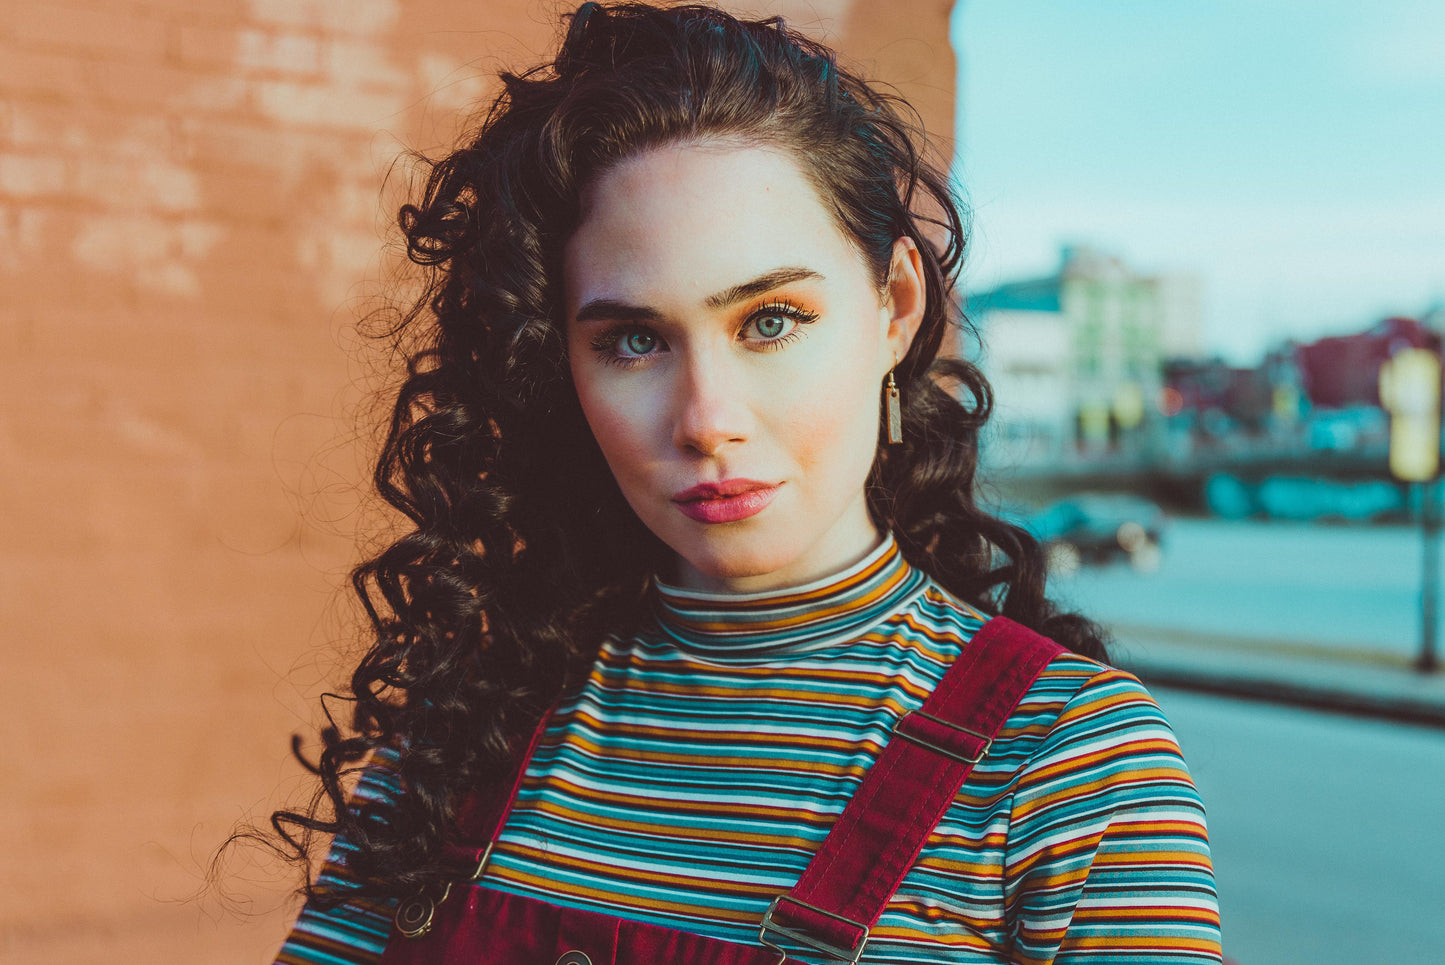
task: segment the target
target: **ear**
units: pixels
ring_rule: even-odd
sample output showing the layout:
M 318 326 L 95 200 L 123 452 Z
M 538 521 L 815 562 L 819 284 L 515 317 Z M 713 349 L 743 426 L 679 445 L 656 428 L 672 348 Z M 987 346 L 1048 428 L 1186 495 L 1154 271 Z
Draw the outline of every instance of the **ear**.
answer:
M 927 303 L 927 292 L 921 255 L 912 239 L 905 235 L 895 240 L 889 274 L 883 292 L 883 309 L 887 324 L 886 336 L 889 350 L 898 361 L 904 358 L 921 324 Z

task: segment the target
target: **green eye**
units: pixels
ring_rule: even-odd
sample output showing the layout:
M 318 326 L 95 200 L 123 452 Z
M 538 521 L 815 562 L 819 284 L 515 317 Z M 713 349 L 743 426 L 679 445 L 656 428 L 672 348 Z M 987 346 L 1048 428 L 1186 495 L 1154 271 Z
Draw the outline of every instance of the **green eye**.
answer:
M 801 334 L 799 330 L 817 319 L 818 315 L 786 300 L 780 300 L 759 307 L 750 316 L 740 336 L 759 350 L 773 350 L 783 348 Z
M 757 318 L 755 328 L 759 335 L 765 338 L 775 338 L 781 334 L 787 325 L 787 319 L 777 315 L 770 315 Z
M 626 354 L 638 356 L 648 354 L 656 348 L 657 340 L 655 335 L 645 332 L 635 332 L 625 335 L 622 341 L 624 350 Z

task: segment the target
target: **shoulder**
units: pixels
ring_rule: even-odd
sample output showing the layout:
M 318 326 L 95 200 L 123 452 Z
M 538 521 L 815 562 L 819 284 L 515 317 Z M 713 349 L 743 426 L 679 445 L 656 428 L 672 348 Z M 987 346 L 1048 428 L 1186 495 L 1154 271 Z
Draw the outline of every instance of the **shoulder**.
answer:
M 1134 675 L 1065 650 L 1051 660 L 1025 692 L 994 742 L 995 750 L 1019 766 L 1065 752 L 1084 754 L 1091 748 L 1148 739 L 1160 740 L 1177 750 L 1169 725 L 1157 702 Z M 991 616 L 958 598 L 931 579 L 896 617 L 909 630 L 965 648 L 991 620 Z
M 1108 729 L 1130 722 L 1168 726 L 1156 701 L 1134 675 L 1069 651 L 1062 651 L 1045 667 L 1024 694 L 999 736 L 1000 740 L 1042 741 L 1047 736 L 1064 730 L 1075 735 L 1098 728 Z M 993 618 L 930 580 L 898 617 L 935 636 L 949 636 L 966 647 Z
M 1034 723 L 1048 721 L 1050 732 L 1063 728 L 1075 730 L 1112 726 L 1131 720 L 1164 722 L 1162 712 L 1153 697 L 1134 675 L 1080 655 L 1065 651 L 1054 658 L 1044 669 L 1025 695 L 1019 706 L 1032 712 Z
M 1048 662 L 1018 700 L 993 742 L 990 754 L 977 773 L 979 782 L 1014 798 L 1015 818 L 1037 806 L 1066 806 L 1076 797 L 1111 807 L 1126 804 L 1133 788 L 1143 788 L 1140 799 L 1160 796 L 1162 787 L 1175 786 L 1189 797 L 1198 800 L 1174 735 L 1161 706 L 1134 675 L 1072 652 L 1061 651 Z M 953 614 L 953 625 L 971 630 L 970 642 L 984 626 L 978 611 L 945 595 L 938 597 L 940 609 Z M 1005 643 L 996 636 L 993 645 Z
M 1133 674 L 1065 650 L 1057 656 L 1043 669 L 1019 702 L 1000 737 L 1020 742 L 1027 762 L 1036 766 L 1063 753 L 1080 755 L 1126 744 L 1138 750 L 1150 741 L 1164 741 L 1178 753 L 1168 721 L 1155 699 Z
M 1014 770 L 1011 824 L 1044 836 L 1061 825 L 1108 823 L 1129 812 L 1198 826 L 1202 835 L 1203 807 L 1171 726 L 1156 700 L 1133 675 L 1066 652 L 1055 659 L 1035 682 L 1009 722 Z

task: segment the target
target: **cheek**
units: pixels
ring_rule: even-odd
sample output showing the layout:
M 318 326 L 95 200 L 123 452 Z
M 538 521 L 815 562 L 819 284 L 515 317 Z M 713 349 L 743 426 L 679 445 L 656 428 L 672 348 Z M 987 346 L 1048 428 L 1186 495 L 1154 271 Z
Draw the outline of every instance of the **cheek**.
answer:
M 643 416 L 654 408 L 643 399 L 629 397 L 614 385 L 606 385 L 600 380 L 589 379 L 584 373 L 579 379 L 574 370 L 574 380 L 580 405 L 590 428 L 613 474 L 621 485 L 636 477 L 650 460 L 648 441 L 651 437 L 653 428 Z
M 867 373 L 860 373 L 858 378 L 826 378 L 803 386 L 792 401 L 785 429 L 793 457 L 799 466 L 813 474 L 815 483 L 851 489 L 862 485 L 874 460 L 878 429 L 878 402 L 870 388 Z

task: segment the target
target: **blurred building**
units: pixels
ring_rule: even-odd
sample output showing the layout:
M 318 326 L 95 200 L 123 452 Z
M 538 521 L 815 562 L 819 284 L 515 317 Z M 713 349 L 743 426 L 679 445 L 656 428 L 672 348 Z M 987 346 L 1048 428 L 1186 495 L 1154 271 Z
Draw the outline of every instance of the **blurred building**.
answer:
M 1219 359 L 1178 358 L 1167 361 L 1163 367 L 1164 389 L 1162 407 L 1164 414 L 1171 417 L 1183 413 L 1219 413 L 1235 422 L 1250 426 L 1258 425 L 1268 414 L 1271 408 L 1270 389 L 1264 369 L 1232 366 Z
M 983 367 L 995 390 L 997 405 L 995 436 L 990 440 L 990 459 L 997 462 L 1060 458 L 1132 444 L 1159 403 L 1164 359 L 1199 354 L 1201 323 L 1198 280 L 1187 274 L 1146 274 L 1133 270 L 1119 258 L 1085 246 L 1065 246 L 1056 272 L 1046 277 L 1012 282 L 969 296 L 968 309 L 984 345 Z
M 1163 364 L 1163 386 L 1158 409 L 1174 426 L 1182 421 L 1193 437 L 1193 443 L 1216 441 L 1222 437 L 1278 432 L 1296 424 L 1306 403 L 1300 385 L 1301 379 L 1294 346 L 1290 345 L 1270 351 L 1258 366 L 1233 366 L 1218 358 L 1171 358 Z
M 1362 333 L 1325 338 L 1297 347 L 1296 353 L 1305 391 L 1313 405 L 1340 409 L 1354 405 L 1379 406 L 1379 375 L 1382 365 L 1397 352 L 1406 348 L 1418 348 L 1441 352 L 1442 334 L 1411 318 L 1393 317 L 1382 320 Z

